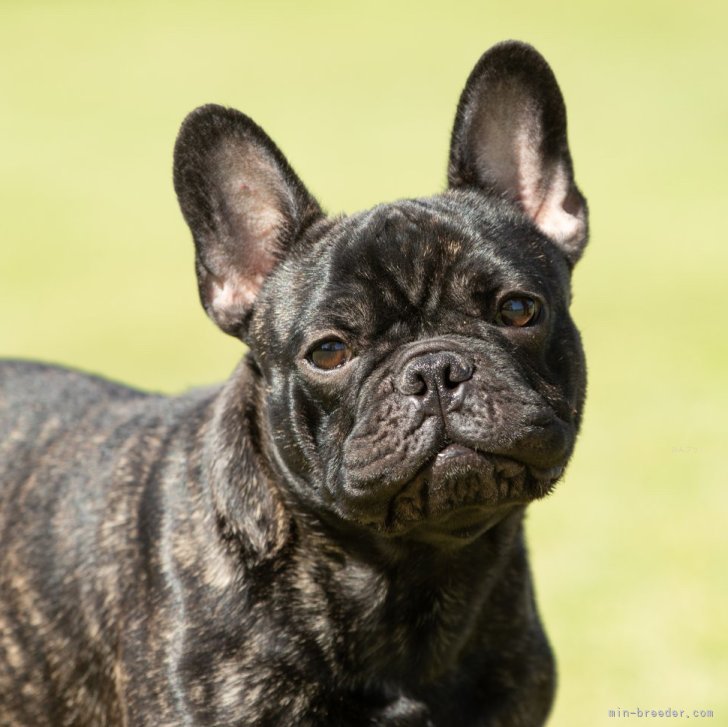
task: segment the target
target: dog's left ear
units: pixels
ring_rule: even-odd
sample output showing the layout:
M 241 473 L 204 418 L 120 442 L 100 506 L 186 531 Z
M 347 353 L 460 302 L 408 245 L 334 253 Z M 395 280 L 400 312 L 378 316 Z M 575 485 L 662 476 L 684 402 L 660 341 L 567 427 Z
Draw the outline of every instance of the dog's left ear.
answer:
M 174 153 L 174 185 L 182 211 L 194 237 L 199 293 L 204 309 L 223 331 L 245 340 L 249 320 L 258 293 L 265 279 L 288 252 L 295 241 L 312 222 L 323 216 L 322 211 L 271 139 L 248 117 L 236 110 L 215 105 L 208 105 L 196 109 L 185 119 L 178 136 Z
M 494 46 L 482 56 L 469 77 L 459 103 L 452 135 L 448 175 L 450 187 L 475 187 L 514 201 L 545 235 L 563 251 L 572 265 L 580 258 L 587 240 L 588 230 L 586 201 L 575 184 L 571 157 L 568 149 L 565 105 L 553 72 L 545 60 L 533 47 L 520 42 L 508 41 Z

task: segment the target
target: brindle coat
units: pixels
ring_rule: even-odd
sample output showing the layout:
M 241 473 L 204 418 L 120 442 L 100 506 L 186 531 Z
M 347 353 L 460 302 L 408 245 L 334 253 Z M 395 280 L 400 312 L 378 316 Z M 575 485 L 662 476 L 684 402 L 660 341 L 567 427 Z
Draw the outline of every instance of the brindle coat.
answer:
M 350 217 L 327 219 L 270 139 L 247 116 L 213 105 L 196 110 L 183 125 L 175 152 L 175 186 L 194 238 L 200 294 L 205 310 L 222 329 L 245 340 L 250 351 L 225 385 L 172 398 L 147 394 L 87 375 L 50 366 L 12 361 L 0 365 L 0 725 L 475 725 L 535 727 L 546 720 L 554 689 L 554 662 L 534 602 L 522 527 L 525 505 L 550 491 L 571 456 L 584 397 L 585 371 L 579 336 L 568 314 L 570 272 L 586 241 L 586 205 L 573 180 L 562 97 L 547 63 L 528 45 L 510 42 L 492 48 L 477 64 L 463 92 L 453 132 L 448 191 L 436 197 L 387 204 Z

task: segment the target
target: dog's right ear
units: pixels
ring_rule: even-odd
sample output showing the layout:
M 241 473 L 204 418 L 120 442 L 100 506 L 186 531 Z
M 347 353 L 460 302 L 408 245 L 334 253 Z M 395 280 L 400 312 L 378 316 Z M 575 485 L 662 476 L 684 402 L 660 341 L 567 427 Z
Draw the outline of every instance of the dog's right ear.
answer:
M 244 337 L 256 297 L 264 281 L 302 231 L 323 214 L 316 200 L 311 196 L 274 143 L 251 119 L 236 110 L 214 105 L 206 105 L 195 110 L 183 122 L 174 150 L 174 185 L 183 215 L 192 232 L 196 251 L 196 268 L 200 298 L 207 313 L 223 331 L 240 338 Z

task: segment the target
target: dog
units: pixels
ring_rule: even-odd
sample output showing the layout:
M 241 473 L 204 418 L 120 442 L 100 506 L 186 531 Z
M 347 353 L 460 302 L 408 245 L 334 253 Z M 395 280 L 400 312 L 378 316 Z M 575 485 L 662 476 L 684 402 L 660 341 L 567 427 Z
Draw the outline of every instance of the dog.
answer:
M 431 197 L 386 203 L 350 216 L 327 217 L 263 129 L 237 110 L 214 105 L 199 107 L 183 122 L 174 151 L 174 186 L 193 240 L 201 305 L 221 330 L 243 341 L 249 350 L 226 384 L 174 397 L 147 394 L 89 375 L 37 363 L 8 361 L 0 367 L 0 724 L 42 726 L 435 725 L 532 727 L 545 723 L 555 691 L 555 662 L 536 609 L 523 532 L 524 508 L 552 491 L 572 453 L 584 402 L 586 372 L 580 337 L 569 313 L 571 272 L 587 241 L 587 203 L 574 182 L 562 95 L 549 65 L 530 45 L 510 40 L 488 50 L 473 69 L 460 99 L 452 132 L 446 191 Z

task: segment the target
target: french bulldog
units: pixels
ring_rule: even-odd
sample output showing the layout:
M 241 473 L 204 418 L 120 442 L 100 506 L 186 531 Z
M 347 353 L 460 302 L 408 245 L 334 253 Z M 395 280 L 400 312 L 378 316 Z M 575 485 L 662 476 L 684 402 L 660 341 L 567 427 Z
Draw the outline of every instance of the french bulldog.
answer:
M 174 153 L 174 186 L 194 240 L 199 293 L 204 310 L 221 329 L 248 345 L 244 359 L 224 385 L 173 397 L 143 393 L 90 375 L 36 363 L 9 361 L 0 366 L 0 725 L 27 726 L 437 725 L 533 727 L 545 723 L 555 691 L 554 659 L 537 612 L 522 528 L 525 508 L 554 489 L 572 453 L 585 395 L 585 363 L 579 336 L 569 313 L 570 276 L 587 240 L 587 207 L 574 181 L 562 96 L 548 63 L 528 44 L 505 41 L 486 52 L 472 71 L 458 104 L 451 141 L 447 190 L 435 196 L 383 204 L 350 216 L 327 217 L 270 138 L 250 118 L 231 108 L 208 104 L 192 112 L 181 126 Z

